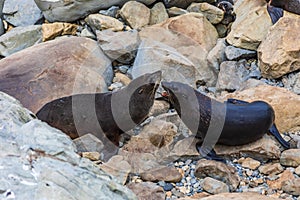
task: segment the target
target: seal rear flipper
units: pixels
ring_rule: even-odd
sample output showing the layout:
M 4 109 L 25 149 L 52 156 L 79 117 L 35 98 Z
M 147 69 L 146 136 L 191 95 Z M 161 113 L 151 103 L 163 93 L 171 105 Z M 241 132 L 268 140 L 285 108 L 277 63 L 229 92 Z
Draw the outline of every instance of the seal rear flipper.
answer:
M 205 159 L 210 160 L 220 161 L 221 162 L 226 163 L 226 160 L 222 158 L 217 155 L 214 149 L 209 150 L 209 148 L 206 148 L 202 146 L 202 140 L 201 142 L 197 142 L 196 144 L 196 148 L 199 154 L 205 158 Z
M 280 134 L 275 124 L 273 124 L 269 130 L 269 131 L 277 140 L 285 149 L 289 149 L 290 147 L 290 143 L 284 140 Z
M 272 23 L 275 24 L 283 15 L 283 9 L 276 7 L 272 6 L 268 4 L 267 6 L 267 10 L 270 16 Z

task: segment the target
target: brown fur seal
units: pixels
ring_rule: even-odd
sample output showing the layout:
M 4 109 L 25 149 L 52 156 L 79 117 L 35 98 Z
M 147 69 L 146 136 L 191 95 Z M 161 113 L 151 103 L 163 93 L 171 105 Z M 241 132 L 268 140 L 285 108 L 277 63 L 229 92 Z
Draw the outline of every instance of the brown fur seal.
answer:
M 48 123 L 48 124 L 61 130 L 72 138 L 75 138 L 90 132 L 99 138 L 105 143 L 105 136 L 116 145 L 119 146 L 119 135 L 133 128 L 137 124 L 141 123 L 147 116 L 153 104 L 156 90 L 157 90 L 161 77 L 161 71 L 154 72 L 156 73 L 142 75 L 135 79 L 126 87 L 118 91 L 114 92 L 87 94 L 82 94 L 74 95 L 57 99 L 48 103 L 39 110 L 36 115 L 39 119 Z
M 218 0 L 216 6 L 222 10 L 224 11 L 224 17 L 221 23 L 225 25 L 227 25 L 232 22 L 235 21 L 236 15 L 234 12 L 233 3 L 234 5 L 233 1 L 221 0 L 219 2 Z
M 289 143 L 284 140 L 279 133 L 274 123 L 275 116 L 273 108 L 268 103 L 261 101 L 257 101 L 250 103 L 244 101 L 233 99 L 229 99 L 223 103 L 210 98 L 197 91 L 188 85 L 177 82 L 162 82 L 162 87 L 167 91 L 169 101 L 178 113 L 182 120 L 191 131 L 197 135 L 195 136 L 201 140 L 196 146 L 198 151 L 201 155 L 208 155 L 208 158 L 218 159 L 212 148 L 216 143 L 233 146 L 246 144 L 257 140 L 262 137 L 265 133 L 270 132 L 285 148 L 289 148 Z M 207 141 L 211 146 L 201 146 L 203 142 L 210 137 L 213 142 Z
M 279 18 L 283 16 L 283 10 L 285 10 L 292 13 L 299 14 L 300 14 L 300 0 L 267 0 L 268 4 L 268 11 L 271 18 L 273 24 L 277 22 L 279 19 Z

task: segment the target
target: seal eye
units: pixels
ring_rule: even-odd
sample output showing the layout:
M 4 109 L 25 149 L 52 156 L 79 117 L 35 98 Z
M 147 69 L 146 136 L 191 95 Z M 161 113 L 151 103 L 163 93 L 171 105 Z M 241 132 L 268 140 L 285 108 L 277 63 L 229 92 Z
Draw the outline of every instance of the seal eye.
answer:
M 144 92 L 142 91 L 145 89 L 140 89 L 138 93 L 140 94 Z

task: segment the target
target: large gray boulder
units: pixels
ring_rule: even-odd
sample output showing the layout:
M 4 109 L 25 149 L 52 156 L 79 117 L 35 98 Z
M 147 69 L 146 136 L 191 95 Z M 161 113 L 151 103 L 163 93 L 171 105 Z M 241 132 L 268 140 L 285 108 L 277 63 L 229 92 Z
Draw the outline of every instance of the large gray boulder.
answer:
M 69 0 L 67 4 L 65 0 L 55 0 L 57 1 L 49 0 L 34 0 L 39 8 L 42 10 L 44 15 L 47 20 L 51 22 L 58 21 L 70 22 L 86 16 L 89 14 L 96 12 L 102 9 L 106 9 L 112 6 L 116 5 L 121 6 L 129 0 L 84 0 L 86 1 L 78 0 Z M 147 5 L 151 4 L 155 2 L 155 0 L 140 0 L 138 1 Z
M 75 146 L 70 138 L 63 133 L 34 118 L 30 111 L 22 107 L 18 101 L 5 93 L 0 92 L 0 124 L 1 128 L 0 137 L 0 184 L 1 194 L 4 199 L 32 199 L 30 200 L 40 199 L 136 199 L 135 195 L 128 189 L 117 182 L 115 178 L 105 173 L 95 166 L 92 162 L 77 155 Z

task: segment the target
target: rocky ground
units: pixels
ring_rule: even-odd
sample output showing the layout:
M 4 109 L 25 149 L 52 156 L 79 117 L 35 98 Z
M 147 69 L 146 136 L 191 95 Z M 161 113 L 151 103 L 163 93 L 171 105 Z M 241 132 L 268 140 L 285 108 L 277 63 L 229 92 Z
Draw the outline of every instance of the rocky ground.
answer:
M 154 0 L 129 1 L 125 0 L 96 1 L 92 0 L 85 2 L 74 0 L 69 1 L 35 0 L 1 0 L 0 5 L 2 21 L 0 25 L 0 102 L 0 191 L 1 199 L 106 199 L 279 199 L 300 199 L 300 58 L 300 16 L 286 12 L 276 24 L 272 25 L 265 0 L 236 0 L 233 5 L 234 15 L 226 13 L 217 7 L 214 1 L 202 1 L 172 0 L 159 2 Z M 291 149 L 285 151 L 272 136 L 268 135 L 251 144 L 232 147 L 217 145 L 215 149 L 218 155 L 226 158 L 226 163 L 201 159 L 195 148 L 196 139 L 165 101 L 156 100 L 147 120 L 123 136 L 118 153 L 107 161 L 103 160 L 103 143 L 93 135 L 87 134 L 72 141 L 69 137 L 35 118 L 35 113 L 48 102 L 63 96 L 80 93 L 115 91 L 129 84 L 131 80 L 144 73 L 163 70 L 163 80 L 184 82 L 191 85 L 204 94 L 222 101 L 228 98 L 235 98 L 248 101 L 264 100 L 273 106 L 276 116 L 276 124 L 283 137 L 293 145 Z

